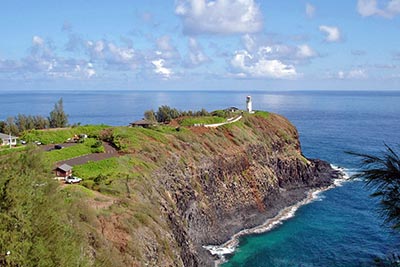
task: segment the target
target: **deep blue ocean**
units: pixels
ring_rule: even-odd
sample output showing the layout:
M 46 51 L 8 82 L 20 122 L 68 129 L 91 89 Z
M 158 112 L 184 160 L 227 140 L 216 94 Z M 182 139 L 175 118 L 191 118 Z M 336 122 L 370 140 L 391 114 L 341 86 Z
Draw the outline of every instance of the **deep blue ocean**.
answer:
M 59 98 L 63 97 L 65 110 L 69 115 L 70 123 L 92 124 L 127 125 L 131 122 L 142 118 L 144 110 L 155 109 L 161 105 L 169 105 L 182 110 L 206 108 L 212 110 L 235 106 L 245 110 L 245 99 L 248 94 L 252 96 L 254 109 L 265 110 L 285 115 L 299 130 L 303 153 L 310 158 L 320 158 L 342 167 L 351 173 L 357 170 L 357 159 L 344 152 L 351 151 L 366 153 L 377 153 L 383 150 L 384 142 L 399 149 L 400 139 L 400 92 L 326 91 L 291 92 L 237 92 L 221 91 L 217 92 L 145 91 L 56 91 L 24 92 L 0 91 L 0 120 L 18 113 L 47 116 Z M 369 197 L 370 192 L 364 188 L 362 181 L 352 181 L 322 193 L 317 200 L 298 209 L 295 216 L 267 233 L 242 237 L 239 246 L 235 252 L 223 266 L 263 266 L 267 267 L 280 266 L 371 266 L 375 257 L 381 257 L 400 250 L 400 235 L 387 227 L 379 216 L 377 201 Z

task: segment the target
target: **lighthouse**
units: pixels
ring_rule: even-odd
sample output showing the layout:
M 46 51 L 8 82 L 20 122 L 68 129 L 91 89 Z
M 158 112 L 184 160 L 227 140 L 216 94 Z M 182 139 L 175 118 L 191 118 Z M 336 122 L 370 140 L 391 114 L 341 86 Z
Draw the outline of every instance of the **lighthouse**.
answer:
M 252 103 L 251 96 L 247 96 L 246 98 L 247 110 L 249 113 L 253 113 L 252 108 Z

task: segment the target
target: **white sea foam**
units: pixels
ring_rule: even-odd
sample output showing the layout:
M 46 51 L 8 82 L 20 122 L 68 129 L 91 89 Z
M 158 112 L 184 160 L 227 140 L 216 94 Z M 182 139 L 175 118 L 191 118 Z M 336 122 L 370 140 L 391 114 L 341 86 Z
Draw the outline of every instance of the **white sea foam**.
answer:
M 215 266 L 218 266 L 225 261 L 225 256 L 233 253 L 238 245 L 239 243 L 239 237 L 250 234 L 258 234 L 267 232 L 282 224 L 286 220 L 292 218 L 300 207 L 314 201 L 320 201 L 325 197 L 320 194 L 325 191 L 335 187 L 342 186 L 344 182 L 348 181 L 350 178 L 349 172 L 345 169 L 337 166 L 331 165 L 331 167 L 341 173 L 342 178 L 335 179 L 332 185 L 328 187 L 309 191 L 306 198 L 299 202 L 280 211 L 278 215 L 273 218 L 269 219 L 263 224 L 250 229 L 245 229 L 232 236 L 230 240 L 225 243 L 221 245 L 212 245 L 202 246 L 206 249 L 213 255 L 217 255 L 219 259 L 215 262 Z

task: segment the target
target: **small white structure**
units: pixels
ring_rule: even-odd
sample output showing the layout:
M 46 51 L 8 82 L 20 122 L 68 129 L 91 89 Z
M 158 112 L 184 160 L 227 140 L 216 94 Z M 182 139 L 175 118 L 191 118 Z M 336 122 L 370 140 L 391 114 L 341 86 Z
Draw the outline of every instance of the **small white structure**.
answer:
M 247 96 L 246 100 L 247 106 L 247 110 L 249 113 L 253 113 L 252 107 L 252 103 L 251 96 Z
M 4 146 L 8 145 L 11 146 L 15 146 L 17 143 L 17 137 L 16 137 L 9 135 L 1 133 L 0 134 L 0 146 Z

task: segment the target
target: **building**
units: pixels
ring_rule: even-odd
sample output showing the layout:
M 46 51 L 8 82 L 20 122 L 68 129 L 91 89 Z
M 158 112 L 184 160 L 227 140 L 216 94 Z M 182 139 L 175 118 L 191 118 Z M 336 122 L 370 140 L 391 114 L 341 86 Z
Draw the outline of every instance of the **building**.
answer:
M 155 123 L 151 121 L 143 119 L 141 120 L 140 120 L 130 123 L 130 126 L 133 127 L 139 127 L 148 128 L 155 125 Z
M 0 134 L 0 146 L 7 146 L 11 145 L 14 146 L 18 143 L 17 142 L 18 137 L 13 136 L 1 133 Z
M 228 108 L 227 108 L 223 111 L 234 113 L 240 110 L 236 107 L 230 107 Z
M 247 96 L 246 101 L 247 106 L 247 110 L 249 113 L 253 113 L 252 107 L 252 103 L 251 96 Z
M 56 167 L 55 171 L 56 177 L 67 177 L 72 176 L 72 166 L 70 166 L 67 164 L 63 164 L 60 166 Z

